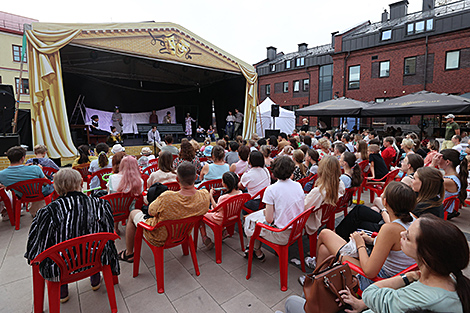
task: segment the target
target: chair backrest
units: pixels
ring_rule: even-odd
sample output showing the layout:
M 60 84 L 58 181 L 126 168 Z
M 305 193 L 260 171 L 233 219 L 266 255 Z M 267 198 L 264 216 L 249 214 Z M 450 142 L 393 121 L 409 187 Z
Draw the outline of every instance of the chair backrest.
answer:
M 453 195 L 443 200 L 443 205 L 444 219 L 447 220 L 447 210 L 452 207 L 453 208 L 459 208 L 460 204 L 460 199 L 459 201 L 458 195 Z
M 312 184 L 314 184 L 318 176 L 318 174 L 314 174 L 316 175 L 311 175 L 301 179 L 297 181 L 297 182 L 301 184 L 302 188 L 304 188 L 307 183 L 311 181 L 314 183 Z
M 60 283 L 65 284 L 70 283 L 90 276 L 96 272 L 96 267 L 101 267 L 101 255 L 106 243 L 111 240 L 114 241 L 120 237 L 113 233 L 107 233 L 103 232 L 83 236 L 64 241 L 47 249 L 36 257 L 30 264 L 36 266 L 45 259 L 49 258 L 56 263 L 60 270 Z
M 58 170 L 54 168 L 50 167 L 42 167 L 42 170 L 45 176 L 48 177 L 52 177 L 56 172 L 57 174 Z
M 149 165 L 153 165 L 158 164 L 158 158 L 153 159 L 149 160 Z
M 158 163 L 156 164 L 151 165 L 144 169 L 143 173 L 149 175 L 154 172 L 155 172 L 159 169 L 158 167 Z
M 100 188 L 103 189 L 107 189 L 107 183 L 103 178 L 104 175 L 113 173 L 112 172 L 112 168 L 104 168 L 93 173 L 90 178 L 90 182 L 94 177 L 98 177 L 100 184 Z
M 221 203 L 212 211 L 223 211 L 223 220 L 222 225 L 224 225 L 231 222 L 236 221 L 240 218 L 240 213 L 245 203 L 252 197 L 248 193 L 232 196 Z
M 44 199 L 43 195 L 42 190 L 43 185 L 53 184 L 49 179 L 45 178 L 35 178 L 37 179 L 24 180 L 11 185 L 7 187 L 7 190 L 14 190 L 15 194 L 20 193 L 22 202 L 34 201 L 38 201 Z
M 276 157 L 279 152 L 279 150 L 273 150 L 270 155 L 271 159 L 272 158 Z
M 204 182 L 199 185 L 198 189 L 202 189 L 204 188 L 208 190 L 208 191 L 212 188 L 218 188 L 223 187 L 222 183 L 222 179 L 216 179 L 212 180 L 209 180 Z
M 332 215 L 335 214 L 336 205 L 334 205 L 323 203 L 320 207 L 313 210 L 312 213 L 320 210 L 322 213 L 321 219 L 321 223 L 322 225 L 326 224 Z
M 368 165 L 369 165 L 369 161 L 368 160 L 364 160 L 358 163 L 359 168 L 360 166 L 361 171 L 363 174 L 364 175 L 366 174 L 366 170 Z
M 88 176 L 89 175 L 90 175 L 89 169 L 90 163 L 83 163 L 85 164 L 80 164 L 72 167 L 72 169 L 77 170 L 81 175 L 84 180 L 86 180 Z
M 337 210 L 340 209 L 347 208 L 349 205 L 352 199 L 353 195 L 356 191 L 359 188 L 357 187 L 346 188 L 344 195 L 341 197 L 339 199 L 336 205 Z
M 396 169 L 390 172 L 385 176 L 386 178 L 383 188 L 385 189 L 385 188 L 398 174 L 400 170 L 401 169 Z
M 203 217 L 203 215 L 176 220 L 169 220 L 161 222 L 154 226 L 152 231 L 156 229 L 161 227 L 165 227 L 168 235 L 163 248 L 171 248 L 175 246 L 179 245 L 186 240 L 194 226 L 199 225 L 199 224 Z
M 200 157 L 199 160 L 201 162 L 207 162 L 208 158 L 206 157 Z
M 175 191 L 179 191 L 181 188 L 178 182 L 171 182 L 167 183 L 162 184 L 168 187 L 168 190 Z
M 302 236 L 305 225 L 309 217 L 312 212 L 312 209 L 308 209 L 301 213 L 286 226 L 285 229 L 291 227 L 291 231 L 288 243 L 288 245 L 295 241 L 301 236 Z
M 149 178 L 149 175 L 142 173 L 141 172 L 141 177 L 144 183 L 144 190 L 147 190 L 148 189 L 147 182 Z
M 104 195 L 101 199 L 107 200 L 111 206 L 114 219 L 115 222 L 126 220 L 130 212 L 130 207 L 133 201 L 137 199 L 132 195 L 120 192 Z

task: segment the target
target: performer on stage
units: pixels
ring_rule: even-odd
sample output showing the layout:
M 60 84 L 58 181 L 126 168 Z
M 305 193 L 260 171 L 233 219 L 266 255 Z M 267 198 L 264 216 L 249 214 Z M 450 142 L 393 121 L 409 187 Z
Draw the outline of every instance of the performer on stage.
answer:
M 196 130 L 198 139 L 199 138 L 200 138 L 204 139 L 205 137 L 205 130 L 200 124 Z
M 104 135 L 109 136 L 110 134 L 110 132 L 103 130 L 99 128 L 99 119 L 98 115 L 95 115 L 91 116 L 91 125 L 90 129 L 92 134 L 97 135 Z
M 192 135 L 192 123 L 190 122 L 196 122 L 190 115 L 190 113 L 187 113 L 187 115 L 185 119 L 185 133 L 187 137 L 191 137 Z
M 210 125 L 208 130 L 207 131 L 207 135 L 210 137 L 211 141 L 215 141 L 215 130 L 212 125 Z
M 172 122 L 171 113 L 169 110 L 166 115 L 163 118 L 163 124 L 171 124 Z
M 229 112 L 228 110 L 228 115 L 226 118 L 226 122 L 227 122 L 225 131 L 229 138 L 231 140 L 234 134 L 234 129 L 235 117 L 230 110 Z
M 122 133 L 122 127 L 123 125 L 122 116 L 120 112 L 119 107 L 115 106 L 115 111 L 112 115 L 113 128 L 114 127 L 116 127 L 117 133 L 118 131 L 121 135 Z
M 160 144 L 161 140 L 160 135 L 157 129 L 157 126 L 153 126 L 151 130 L 149 130 L 148 135 L 148 144 L 154 144 L 154 142 L 158 145 L 156 146 L 160 148 Z
M 242 134 L 242 127 L 243 119 L 244 115 L 237 109 L 235 109 L 235 123 L 234 134 L 234 138 L 237 136 Z
M 158 124 L 158 116 L 156 114 L 156 110 L 153 110 L 150 116 L 149 117 L 149 123 L 152 124 Z

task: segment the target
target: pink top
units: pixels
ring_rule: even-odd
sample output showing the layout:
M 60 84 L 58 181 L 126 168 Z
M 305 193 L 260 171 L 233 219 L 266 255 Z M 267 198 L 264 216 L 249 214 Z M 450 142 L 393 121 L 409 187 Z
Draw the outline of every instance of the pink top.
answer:
M 427 154 L 427 155 L 425 159 L 424 160 L 424 166 L 430 166 L 432 162 L 433 157 L 438 153 L 438 151 L 432 150 Z
M 223 221 L 224 214 L 224 210 L 220 210 L 216 212 L 209 212 L 205 214 L 205 217 L 210 219 L 218 224 L 221 224 Z M 217 204 L 218 207 L 223 201 L 224 201 L 233 196 L 242 194 L 242 191 L 238 190 L 235 194 L 225 194 L 219 197 Z

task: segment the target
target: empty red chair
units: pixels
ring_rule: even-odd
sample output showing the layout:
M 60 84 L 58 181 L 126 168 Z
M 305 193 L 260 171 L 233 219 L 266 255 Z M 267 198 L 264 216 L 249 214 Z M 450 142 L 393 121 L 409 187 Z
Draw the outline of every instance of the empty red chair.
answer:
M 15 220 L 14 209 L 12 201 L 8 195 L 5 189 L 4 187 L 0 188 L 0 200 L 4 203 L 11 226 L 15 226 Z
M 100 189 L 105 190 L 107 189 L 107 181 L 103 179 L 103 176 L 107 175 L 112 173 L 112 168 L 105 168 L 92 173 L 91 176 L 89 178 L 89 184 L 96 176 L 99 180 L 100 184 Z M 91 193 L 90 191 L 89 194 Z
M 300 214 L 282 229 L 275 228 L 259 222 L 256 224 L 254 233 L 250 240 L 248 262 L 248 267 L 246 279 L 250 279 L 251 275 L 253 253 L 255 240 L 258 240 L 275 250 L 279 257 L 281 291 L 287 291 L 288 269 L 288 247 L 297 242 L 299 249 L 299 254 L 301 262 L 301 268 L 305 273 L 305 265 L 303 247 L 302 236 L 305 225 L 312 211 L 310 208 Z M 266 229 L 273 232 L 281 232 L 291 228 L 291 231 L 289 239 L 286 245 L 281 245 L 273 243 L 259 236 L 262 228 Z
M 258 198 L 259 197 L 260 202 L 258 208 L 258 210 L 264 209 L 265 207 L 265 203 L 263 203 L 262 198 L 263 200 L 264 193 L 267 187 L 264 188 L 258 192 L 252 197 L 248 200 L 254 200 Z M 254 212 L 255 211 L 251 210 L 245 206 L 243 206 L 243 210 L 250 214 Z
M 458 212 L 460 204 L 460 199 L 459 201 L 458 195 L 453 195 L 455 196 L 451 196 L 443 200 L 444 219 L 445 220 L 447 220 L 449 212 L 446 210 L 453 206 L 453 210 Z
M 45 176 L 48 177 L 53 177 L 54 174 L 58 172 L 58 170 L 54 168 L 50 167 L 42 167 L 42 170 Z
M 114 241 L 120 237 L 113 233 L 96 233 L 94 234 L 86 235 L 65 241 L 49 248 L 40 254 L 33 260 L 31 261 L 33 278 L 34 308 L 35 313 L 43 312 L 44 294 L 45 280 L 41 275 L 39 271 L 39 264 L 48 257 L 55 262 L 60 269 L 60 281 L 56 282 L 47 280 L 49 307 L 49 312 L 60 312 L 60 286 L 80 280 L 102 271 L 112 312 L 118 312 L 117 307 L 113 283 L 113 277 L 110 265 L 101 265 L 101 256 L 106 243 L 111 240 Z
M 144 169 L 143 173 L 149 175 L 154 172 L 155 172 L 159 169 L 158 167 L 158 163 L 156 164 L 151 165 Z
M 319 229 L 324 225 L 326 225 L 329 229 L 334 230 L 334 221 L 336 205 L 333 205 L 324 203 L 320 207 L 313 210 L 311 214 L 317 214 L 320 210 L 321 212 L 321 224 L 319 228 L 317 229 Z M 308 235 L 310 248 L 310 254 L 312 257 L 316 255 L 317 238 L 318 230 L 313 234 L 312 235 Z
M 203 216 L 201 215 L 178 220 L 169 220 L 161 222 L 154 226 L 147 225 L 147 223 L 139 222 L 137 226 L 135 240 L 133 270 L 133 277 L 137 277 L 139 272 L 142 239 L 146 242 L 154 254 L 157 285 L 158 293 L 164 293 L 164 249 L 168 249 L 182 244 L 183 255 L 188 255 L 188 245 L 190 250 L 193 263 L 196 275 L 200 276 L 196 253 L 195 244 L 190 233 L 196 225 L 195 233 Z M 168 236 L 164 245 L 160 247 L 152 245 L 143 235 L 143 228 L 149 231 L 153 231 L 161 227 L 165 227 L 167 231 Z
M 352 197 L 359 187 L 353 187 L 351 188 L 347 188 L 345 191 L 344 195 L 340 198 L 339 199 L 336 205 L 335 213 L 339 213 L 339 212 L 343 211 L 344 215 L 345 216 L 346 216 L 348 212 L 348 208 L 352 200 Z M 332 215 L 333 217 L 333 229 L 334 227 L 334 215 Z
M 128 219 L 130 212 L 130 208 L 132 204 L 138 198 L 126 193 L 119 192 L 117 193 L 113 193 L 104 196 L 100 198 L 106 200 L 110 203 L 112 210 L 114 222 L 120 222 L 120 221 L 124 223 Z
M 374 200 L 374 194 L 376 194 L 380 197 L 387 185 L 398 175 L 399 171 L 399 169 L 397 169 L 390 172 L 381 179 L 370 179 L 366 182 L 365 187 L 365 189 L 370 191 L 370 202 L 372 203 Z
M 179 191 L 181 188 L 178 182 L 171 182 L 167 183 L 162 184 L 168 187 L 168 190 L 175 191 Z
M 49 185 L 53 183 L 47 178 L 37 178 L 18 182 L 7 187 L 7 190 L 12 190 L 15 194 L 13 198 L 13 202 L 15 221 L 15 229 L 19 231 L 20 225 L 20 221 L 21 209 L 22 205 L 29 203 L 40 201 L 45 199 L 45 198 L 42 192 L 42 187 L 45 185 Z M 19 199 L 18 192 L 23 195 Z
M 158 164 L 158 159 L 156 158 L 149 160 L 149 165 L 153 165 Z
M 89 183 L 89 177 L 91 173 L 90 174 L 89 169 L 90 163 L 83 163 L 85 164 L 80 164 L 72 167 L 72 169 L 76 170 L 81 174 L 83 181 L 84 182 Z
M 203 218 L 203 222 L 209 226 L 213 230 L 214 236 L 216 256 L 216 263 L 222 263 L 222 234 L 225 227 L 229 234 L 233 236 L 235 223 L 237 224 L 240 238 L 241 248 L 242 252 L 244 249 L 243 232 L 240 217 L 241 210 L 243 209 L 246 201 L 250 200 L 250 194 L 243 194 L 232 196 L 221 203 L 208 212 L 215 213 L 213 212 L 223 211 L 223 220 L 220 225 L 211 220 L 206 217 Z M 198 233 L 196 230 L 194 240 L 197 244 Z
M 205 187 L 209 192 L 211 188 L 215 188 L 219 189 L 220 190 L 215 190 L 213 197 L 216 202 L 219 197 L 220 197 L 222 189 L 220 189 L 218 188 L 223 188 L 222 181 L 222 179 L 217 179 L 213 180 L 209 180 L 204 182 L 199 185 L 197 189 L 204 189 Z

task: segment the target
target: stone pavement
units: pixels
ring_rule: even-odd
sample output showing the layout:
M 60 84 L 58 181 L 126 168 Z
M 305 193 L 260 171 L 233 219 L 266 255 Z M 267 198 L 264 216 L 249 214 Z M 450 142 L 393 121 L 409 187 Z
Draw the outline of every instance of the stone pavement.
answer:
M 215 264 L 215 250 L 206 251 L 202 249 L 196 250 L 201 275 L 196 277 L 190 256 L 183 256 L 181 248 L 177 247 L 165 251 L 165 294 L 158 294 L 156 290 L 155 269 L 153 255 L 147 245 L 143 243 L 139 277 L 132 278 L 132 264 L 121 262 L 121 274 L 119 278 L 119 284 L 114 286 L 119 312 L 252 312 L 261 313 L 279 310 L 283 311 L 286 298 L 292 295 L 300 295 L 302 290 L 296 278 L 304 273 L 293 265 L 289 265 L 289 289 L 285 292 L 280 291 L 280 284 L 278 258 L 273 254 L 264 250 L 267 258 L 263 264 L 254 259 L 251 279 L 246 280 L 247 262 L 242 253 L 238 236 L 224 240 L 222 264 Z M 32 284 L 31 269 L 23 257 L 28 233 L 32 218 L 28 213 L 21 217 L 21 228 L 17 231 L 7 222 L 0 222 L 0 313 L 9 312 L 32 312 Z M 61 312 L 110 312 L 104 281 L 97 292 L 92 291 L 88 279 L 69 285 L 70 300 L 61 306 Z M 463 229 L 470 241 L 470 208 L 464 208 L 460 216 L 451 221 Z M 115 242 L 119 251 L 125 247 L 124 234 L 121 239 Z M 48 313 L 47 294 L 44 309 Z M 470 277 L 470 270 L 466 269 L 465 274 Z M 342 213 L 338 213 L 337 219 L 341 218 Z M 120 225 L 122 234 L 124 229 Z M 199 248 L 203 243 L 199 242 Z

